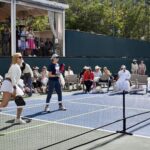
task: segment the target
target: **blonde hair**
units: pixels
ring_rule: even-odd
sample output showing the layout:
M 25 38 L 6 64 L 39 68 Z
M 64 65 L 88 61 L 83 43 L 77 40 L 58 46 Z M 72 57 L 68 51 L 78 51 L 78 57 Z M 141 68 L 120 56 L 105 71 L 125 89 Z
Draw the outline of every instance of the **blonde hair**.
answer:
M 15 53 L 12 57 L 12 64 L 16 64 L 17 62 L 17 58 L 23 55 L 20 54 L 22 53 Z

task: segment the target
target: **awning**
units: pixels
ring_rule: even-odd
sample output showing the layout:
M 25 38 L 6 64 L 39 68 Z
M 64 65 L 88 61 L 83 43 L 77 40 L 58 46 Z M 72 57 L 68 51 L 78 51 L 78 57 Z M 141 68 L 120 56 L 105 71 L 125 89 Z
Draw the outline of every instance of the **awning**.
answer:
M 47 0 L 16 0 L 17 3 L 24 3 L 26 5 L 30 4 L 31 5 L 37 6 L 38 7 L 42 7 L 40 8 L 45 7 L 58 10 L 64 10 L 69 8 L 69 5 L 60 3 Z M 0 2 L 11 3 L 11 0 L 0 0 Z
M 55 2 L 47 0 L 29 0 L 31 1 L 27 0 L 17 0 L 17 4 L 18 3 L 26 5 L 30 4 L 31 5 L 29 6 L 34 5 L 34 7 L 38 7 L 39 9 L 39 6 L 42 10 L 42 8 L 47 9 L 45 8 L 50 9 L 54 9 L 52 10 L 57 11 L 61 10 L 62 11 L 69 8 L 69 5 Z
M 47 10 L 50 10 L 56 12 L 61 12 L 70 7 L 68 6 L 70 5 L 62 4 L 58 3 L 49 1 L 47 0 L 17 0 L 17 17 L 28 16 L 40 16 L 47 15 Z M 0 0 L 0 2 L 7 2 L 0 5 L 0 21 L 5 20 L 10 17 L 11 9 L 10 10 L 11 6 L 10 7 L 11 0 Z

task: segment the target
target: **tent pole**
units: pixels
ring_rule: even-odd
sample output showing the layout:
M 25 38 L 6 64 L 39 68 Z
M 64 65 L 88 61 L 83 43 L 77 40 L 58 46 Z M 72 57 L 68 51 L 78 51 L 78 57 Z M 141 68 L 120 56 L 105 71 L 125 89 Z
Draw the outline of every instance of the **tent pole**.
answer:
M 16 0 L 11 0 L 11 57 L 15 52 L 16 54 Z

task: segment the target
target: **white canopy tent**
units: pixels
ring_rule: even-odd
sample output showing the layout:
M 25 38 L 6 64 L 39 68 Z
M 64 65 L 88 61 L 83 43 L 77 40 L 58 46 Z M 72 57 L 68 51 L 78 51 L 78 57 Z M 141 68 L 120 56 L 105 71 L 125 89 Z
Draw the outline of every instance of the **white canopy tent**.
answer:
M 16 51 L 16 16 L 19 16 L 22 11 L 27 11 L 30 16 L 30 14 L 33 16 L 44 15 L 48 15 L 49 19 L 50 26 L 54 36 L 56 40 L 56 42 L 61 42 L 63 46 L 62 51 L 63 56 L 65 56 L 65 9 L 68 9 L 69 7 L 68 5 L 50 1 L 46 0 L 5 0 L 0 0 L 0 2 L 5 2 L 6 4 L 6 6 L 0 8 L 0 18 L 1 20 L 6 18 L 7 16 L 11 14 L 11 43 L 14 43 L 12 44 L 11 45 L 11 55 L 13 55 Z M 7 3 L 8 4 L 12 6 L 11 7 L 7 7 Z M 55 23 L 55 25 L 53 24 Z M 55 22 L 54 21 L 55 19 Z

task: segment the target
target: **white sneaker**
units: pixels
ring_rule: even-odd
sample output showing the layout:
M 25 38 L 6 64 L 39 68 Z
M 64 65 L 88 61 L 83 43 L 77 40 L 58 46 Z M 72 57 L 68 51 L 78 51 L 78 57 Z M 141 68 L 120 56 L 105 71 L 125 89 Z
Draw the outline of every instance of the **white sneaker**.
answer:
M 46 107 L 44 111 L 45 112 L 50 112 L 50 111 L 49 107 Z
M 25 124 L 26 122 L 20 118 L 21 119 L 17 119 L 17 117 L 14 122 L 16 124 Z

